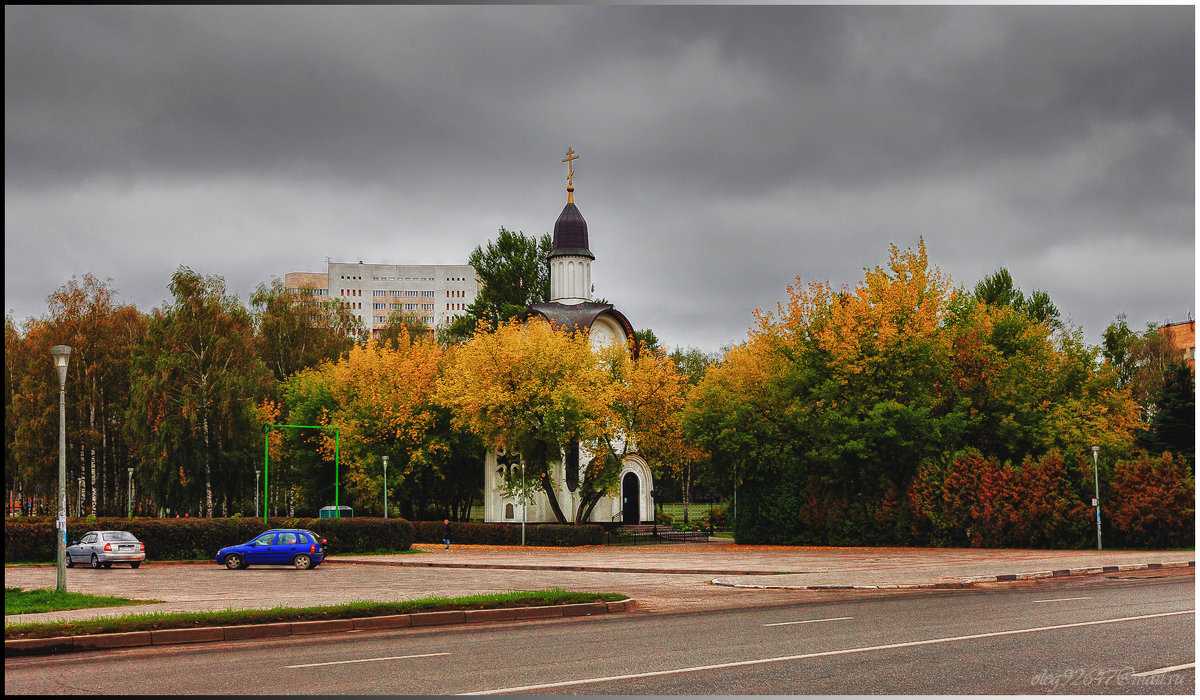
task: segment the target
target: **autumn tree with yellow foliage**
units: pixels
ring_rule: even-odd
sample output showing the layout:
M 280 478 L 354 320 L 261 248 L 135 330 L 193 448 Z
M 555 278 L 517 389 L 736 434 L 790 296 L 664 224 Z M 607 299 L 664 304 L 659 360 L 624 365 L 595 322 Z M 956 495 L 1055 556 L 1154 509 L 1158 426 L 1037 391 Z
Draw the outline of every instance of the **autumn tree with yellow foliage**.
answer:
M 285 394 L 292 423 L 340 427 L 340 486 L 359 507 L 369 511 L 382 505 L 383 478 L 380 458 L 389 455 L 388 489 L 405 494 L 419 513 L 427 511 L 437 491 L 446 491 L 446 481 L 462 481 L 475 486 L 481 477 L 477 464 L 483 455 L 461 436 L 453 434 L 447 415 L 434 401 L 434 391 L 444 356 L 442 347 L 428 338 L 410 339 L 401 327 L 394 343 L 378 344 L 374 340 L 352 347 L 345 357 L 299 373 L 289 380 Z M 332 490 L 334 437 L 331 431 L 298 431 L 288 435 L 293 459 L 317 467 L 297 470 L 307 474 L 320 473 L 322 478 L 308 481 L 309 487 L 322 491 Z M 459 517 L 466 517 L 474 491 L 467 491 L 441 505 Z M 474 469 L 464 474 L 461 465 L 470 461 Z
M 451 408 L 456 425 L 479 436 L 489 449 L 519 454 L 559 522 L 586 522 L 599 499 L 616 488 L 622 460 L 641 445 L 657 454 L 667 454 L 670 445 L 661 439 L 666 423 L 678 414 L 682 401 L 682 380 L 674 364 L 659 351 L 633 359 L 628 347 L 616 344 L 593 351 L 587 331 L 570 332 L 537 318 L 525 323 L 518 320 L 499 325 L 493 332 L 481 324 L 468 342 L 453 351 L 438 390 L 439 401 Z M 579 468 L 579 505 L 568 517 L 555 495 L 556 465 L 573 442 L 594 456 Z

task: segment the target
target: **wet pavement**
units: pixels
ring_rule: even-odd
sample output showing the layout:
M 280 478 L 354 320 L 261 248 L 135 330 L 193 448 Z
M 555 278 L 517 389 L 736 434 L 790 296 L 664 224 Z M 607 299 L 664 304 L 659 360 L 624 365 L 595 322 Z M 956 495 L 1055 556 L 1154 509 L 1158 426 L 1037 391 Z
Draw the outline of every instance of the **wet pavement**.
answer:
M 752 546 L 717 540 L 707 543 L 575 547 L 571 548 L 467 545 L 415 544 L 416 554 L 332 557 L 313 570 L 261 566 L 232 572 L 212 563 L 161 563 L 150 560 L 138 571 L 123 567 L 95 570 L 77 567 L 67 571 L 67 590 L 164 602 L 137 606 L 6 616 L 6 623 L 60 620 L 141 613 L 321 605 L 357 601 L 382 601 L 553 588 L 623 593 L 638 600 L 638 612 L 651 613 L 789 604 L 833 599 L 847 591 L 822 589 L 869 586 L 877 594 L 901 593 L 914 587 L 993 586 L 995 578 L 1048 578 L 1053 572 L 1097 575 L 1160 566 L 1169 576 L 1194 574 L 1194 551 L 998 550 L 970 549 Z M 5 586 L 54 589 L 57 574 L 53 566 L 5 566 Z

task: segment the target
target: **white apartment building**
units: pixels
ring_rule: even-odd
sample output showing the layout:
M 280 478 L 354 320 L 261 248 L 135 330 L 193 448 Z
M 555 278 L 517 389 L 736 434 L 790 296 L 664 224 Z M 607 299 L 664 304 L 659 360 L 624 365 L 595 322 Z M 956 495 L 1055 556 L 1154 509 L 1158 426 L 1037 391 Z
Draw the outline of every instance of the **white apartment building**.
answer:
M 330 261 L 326 274 L 297 272 L 285 274 L 284 284 L 288 289 L 311 288 L 316 295 L 345 300 L 372 333 L 386 325 L 389 317 L 394 311 L 405 311 L 414 314 L 432 328 L 440 327 L 463 315 L 479 293 L 481 286 L 473 267 L 469 265 L 401 265 L 334 262 Z

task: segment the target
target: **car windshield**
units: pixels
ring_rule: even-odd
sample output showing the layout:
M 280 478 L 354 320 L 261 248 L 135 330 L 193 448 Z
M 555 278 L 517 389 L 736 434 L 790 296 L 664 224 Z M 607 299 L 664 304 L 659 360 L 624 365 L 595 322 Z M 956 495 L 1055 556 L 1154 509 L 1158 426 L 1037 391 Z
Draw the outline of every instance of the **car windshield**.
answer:
M 133 542 L 137 541 L 136 537 L 127 532 L 107 532 L 102 535 L 104 541 L 113 542 Z

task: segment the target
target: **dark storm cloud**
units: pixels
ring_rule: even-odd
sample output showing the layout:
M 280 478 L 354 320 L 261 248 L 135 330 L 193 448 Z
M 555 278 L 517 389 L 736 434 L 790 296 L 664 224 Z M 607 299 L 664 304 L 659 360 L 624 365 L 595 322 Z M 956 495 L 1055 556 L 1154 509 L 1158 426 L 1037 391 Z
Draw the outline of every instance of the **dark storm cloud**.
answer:
M 1093 339 L 1120 310 L 1137 322 L 1181 318 L 1194 309 L 1194 14 L 1187 7 L 142 7 L 5 7 L 6 306 L 20 318 L 44 313 L 44 297 L 74 274 L 110 275 L 126 297 L 146 308 L 166 297 L 165 282 L 179 263 L 226 277 L 243 298 L 257 283 L 293 270 L 322 270 L 325 259 L 456 264 L 503 225 L 534 235 L 549 231 L 563 202 L 561 152 L 572 145 L 579 153 L 576 199 L 592 230 L 598 292 L 669 343 L 716 347 L 742 339 L 754 307 L 772 308 L 794 277 L 853 284 L 864 268 L 885 263 L 890 242 L 908 248 L 924 237 L 933 260 L 964 286 L 1005 265 L 1024 289 L 1044 288 Z M 52 262 L 41 242 L 56 235 L 73 243 Z

